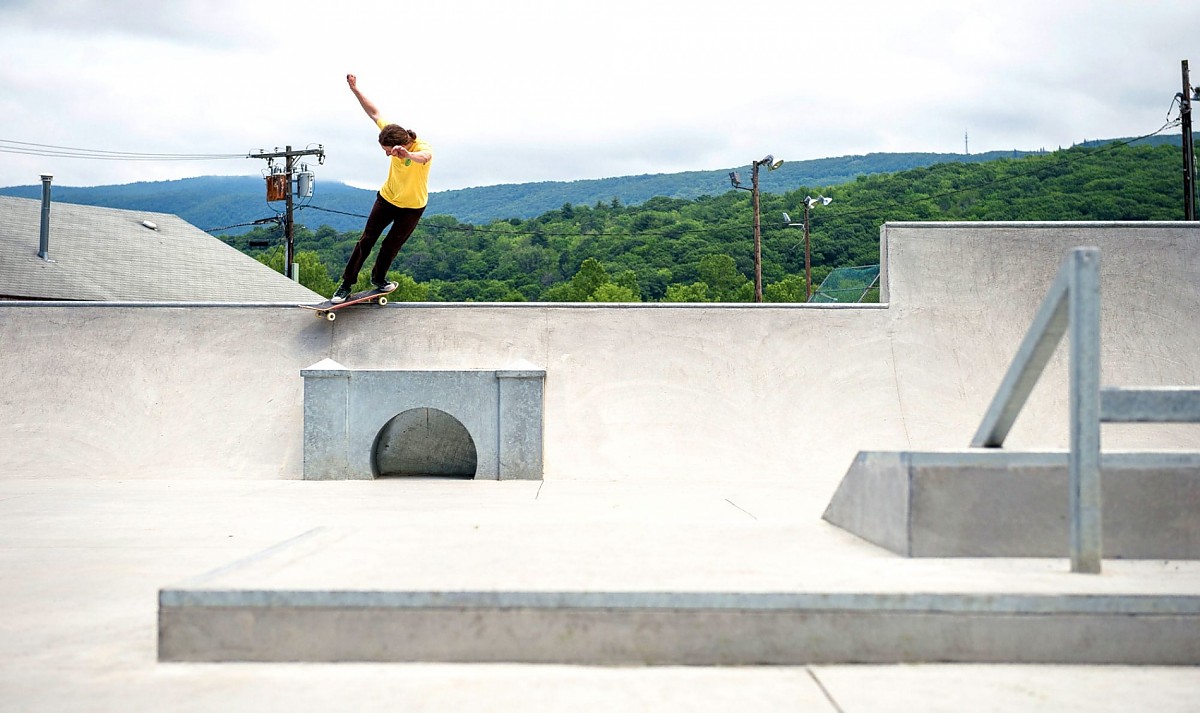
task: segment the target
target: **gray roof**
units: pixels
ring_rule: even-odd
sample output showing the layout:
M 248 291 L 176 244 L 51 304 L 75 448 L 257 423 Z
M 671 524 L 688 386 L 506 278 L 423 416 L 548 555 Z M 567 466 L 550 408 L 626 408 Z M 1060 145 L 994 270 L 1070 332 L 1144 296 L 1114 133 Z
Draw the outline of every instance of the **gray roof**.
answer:
M 314 303 L 323 298 L 174 215 L 51 202 L 48 261 L 39 257 L 42 201 L 0 196 L 0 297 L 24 299 L 119 301 L 274 302 Z

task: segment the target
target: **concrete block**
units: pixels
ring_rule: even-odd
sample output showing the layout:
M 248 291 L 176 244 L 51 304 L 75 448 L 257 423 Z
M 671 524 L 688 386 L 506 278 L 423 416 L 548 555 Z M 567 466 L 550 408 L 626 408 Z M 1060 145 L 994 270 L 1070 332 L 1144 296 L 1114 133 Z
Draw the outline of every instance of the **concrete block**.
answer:
M 637 665 L 780 665 L 927 662 L 1195 665 L 1200 663 L 1200 601 L 1197 597 L 827 593 L 624 592 L 205 591 L 164 590 L 160 592 L 159 661 L 356 661 Z
M 1069 555 L 1068 487 L 1067 454 L 976 450 L 960 452 L 859 452 L 823 515 L 824 519 L 889 550 L 911 557 L 1063 557 Z M 1178 452 L 1174 453 L 1106 453 L 1101 458 L 1103 501 L 1103 556 L 1109 558 L 1154 559 L 1200 559 L 1200 453 Z
M 529 368 L 502 370 L 416 370 L 348 369 L 330 359 L 300 371 L 305 381 L 304 479 L 369 479 L 385 475 L 442 475 L 471 476 L 478 479 L 541 479 L 543 459 L 544 370 Z
M 347 418 L 350 372 L 335 361 L 327 359 L 302 371 L 304 379 L 304 471 L 306 479 L 345 479 L 353 477 L 348 470 L 345 456 L 348 446 Z
M 544 408 L 544 372 L 531 370 L 512 370 L 496 372 L 499 390 L 499 478 L 503 480 L 512 479 L 541 479 L 543 470 L 543 432 L 542 415 Z

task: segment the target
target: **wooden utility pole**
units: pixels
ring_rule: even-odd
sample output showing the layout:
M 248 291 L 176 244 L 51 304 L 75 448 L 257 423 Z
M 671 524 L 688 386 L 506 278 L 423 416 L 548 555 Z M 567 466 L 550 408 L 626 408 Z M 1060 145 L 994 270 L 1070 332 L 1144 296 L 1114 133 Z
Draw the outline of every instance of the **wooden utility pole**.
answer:
M 804 202 L 803 225 L 803 229 L 805 249 L 805 270 L 806 292 L 806 302 L 810 301 L 812 296 L 811 273 L 810 232 L 810 211 L 813 201 L 807 198 Z
M 1194 143 L 1192 129 L 1192 103 L 1193 93 L 1189 77 L 1189 65 L 1188 60 L 1182 60 L 1182 92 L 1180 96 L 1182 139 L 1184 170 L 1184 204 L 1185 220 L 1192 221 L 1197 220 L 1196 207 L 1195 161 Z
M 282 152 L 277 149 L 272 153 L 267 153 L 261 150 L 256 154 L 250 154 L 248 158 L 259 158 L 268 160 L 269 165 L 273 165 L 274 159 L 281 158 L 285 160 L 284 176 L 286 185 L 285 196 L 285 214 L 283 222 L 286 245 L 284 261 L 284 273 L 289 279 L 298 280 L 298 275 L 293 274 L 293 267 L 295 255 L 293 221 L 294 198 L 293 181 L 295 174 L 296 158 L 313 155 L 317 156 L 319 161 L 323 163 L 324 155 L 323 147 L 319 146 L 315 149 L 308 149 L 293 151 L 289 144 Z M 269 187 L 268 190 L 268 200 L 272 200 Z M 268 176 L 268 183 L 272 179 Z
M 754 246 L 755 296 L 755 302 L 760 304 L 763 300 L 762 279 L 761 238 L 760 204 L 759 187 L 759 172 L 760 162 L 755 161 L 752 165 L 753 226 Z
M 805 269 L 806 291 L 806 301 L 811 300 L 812 294 L 811 258 L 810 245 L 810 214 L 811 208 L 815 205 L 829 205 L 833 199 L 820 195 L 815 199 L 807 195 L 803 202 L 804 209 L 803 222 L 805 249 Z

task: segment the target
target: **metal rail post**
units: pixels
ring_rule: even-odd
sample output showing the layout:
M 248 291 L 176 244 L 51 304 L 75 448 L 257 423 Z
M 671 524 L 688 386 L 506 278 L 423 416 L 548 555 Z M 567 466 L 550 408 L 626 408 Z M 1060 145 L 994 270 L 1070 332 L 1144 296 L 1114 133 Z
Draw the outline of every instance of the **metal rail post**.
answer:
M 1100 311 L 1099 276 L 1100 254 L 1097 248 L 1077 248 L 1071 252 L 1069 259 L 1069 319 L 1070 347 L 1069 370 L 1070 392 L 1070 537 L 1071 571 L 1081 573 L 1100 573 L 1102 556 L 1102 502 L 1100 460 Z

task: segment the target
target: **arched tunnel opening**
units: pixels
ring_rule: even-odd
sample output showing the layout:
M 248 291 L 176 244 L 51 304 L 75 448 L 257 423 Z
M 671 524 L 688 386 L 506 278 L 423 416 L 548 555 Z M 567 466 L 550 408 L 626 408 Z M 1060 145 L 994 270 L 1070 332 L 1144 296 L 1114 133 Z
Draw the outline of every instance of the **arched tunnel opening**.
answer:
M 451 415 L 438 409 L 423 407 L 404 411 L 393 418 L 381 429 L 375 440 L 372 456 L 372 469 L 375 477 L 426 477 L 472 479 L 476 476 L 478 458 L 474 441 L 465 426 Z

